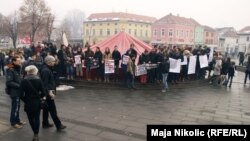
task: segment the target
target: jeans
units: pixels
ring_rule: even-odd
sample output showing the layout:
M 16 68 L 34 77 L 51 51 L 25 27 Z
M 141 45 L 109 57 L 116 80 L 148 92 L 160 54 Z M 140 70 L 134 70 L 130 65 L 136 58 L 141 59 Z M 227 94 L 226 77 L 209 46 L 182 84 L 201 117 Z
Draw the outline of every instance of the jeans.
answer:
M 50 113 L 52 119 L 55 124 L 55 125 L 57 129 L 61 126 L 61 122 L 57 115 L 56 104 L 55 106 L 55 101 L 50 99 L 47 99 L 48 107 L 47 109 L 43 109 L 43 125 L 47 125 L 49 124 L 48 117 L 49 116 L 48 113 Z
M 164 90 L 168 89 L 168 82 L 167 84 L 168 73 L 163 73 L 162 75 L 163 89 Z
M 233 76 L 228 76 L 228 79 L 229 87 L 231 87 L 233 79 Z M 230 80 L 230 84 L 229 82 Z
M 73 66 L 71 64 L 67 64 L 66 68 L 67 70 L 67 75 L 72 76 L 73 76 L 73 71 L 74 73 Z
M 134 77 L 131 73 L 127 72 L 127 86 L 129 89 L 134 88 L 135 88 L 134 83 Z
M 245 74 L 245 79 L 244 84 L 246 84 L 248 76 L 250 81 L 250 71 L 246 71 Z
M 36 112 L 27 112 L 28 119 L 31 127 L 34 134 L 38 134 L 39 133 L 40 123 L 40 110 Z
M 20 107 L 20 98 L 18 97 L 12 97 L 11 99 L 12 101 L 11 106 L 11 110 L 10 121 L 11 125 L 14 125 L 20 123 L 19 113 Z

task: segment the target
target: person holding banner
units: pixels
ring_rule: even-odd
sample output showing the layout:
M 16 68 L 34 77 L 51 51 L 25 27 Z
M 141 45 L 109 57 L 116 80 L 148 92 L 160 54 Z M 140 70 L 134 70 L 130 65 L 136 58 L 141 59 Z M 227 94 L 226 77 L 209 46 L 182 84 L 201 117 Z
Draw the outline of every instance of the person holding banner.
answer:
M 140 55 L 138 65 L 145 64 L 149 62 L 148 50 L 145 50 L 144 53 L 143 53 Z M 147 82 L 147 74 L 142 75 L 140 77 L 140 81 L 142 84 L 146 84 Z
M 82 61 L 84 58 L 84 53 L 83 53 L 81 48 L 79 47 L 78 47 L 75 55 L 74 56 L 75 61 L 74 59 L 76 66 L 76 76 L 79 78 L 83 78 L 82 62 Z M 78 58 L 78 61 L 75 60 Z
M 99 66 L 100 67 L 96 68 L 96 80 L 101 81 L 102 81 L 103 68 L 102 59 L 103 59 L 103 55 L 101 51 L 100 52 L 100 47 L 96 47 L 96 51 L 94 55 L 94 59 L 98 60 Z
M 114 47 L 114 51 L 112 53 L 112 58 L 114 59 L 115 63 L 115 76 L 114 81 L 117 82 L 118 81 L 119 73 L 119 62 L 121 59 L 121 54 L 118 50 L 118 46 L 117 45 Z
M 130 58 L 127 65 L 127 85 L 128 89 L 131 89 L 136 90 L 135 85 L 134 87 L 135 72 L 135 66 L 136 68 L 135 63 L 135 57 L 134 55 L 130 55 Z
M 109 47 L 106 47 L 105 50 L 105 52 L 103 56 L 103 63 L 106 63 L 104 62 L 112 59 L 112 57 Z M 104 82 L 108 82 L 109 84 L 110 80 L 110 74 L 104 74 Z

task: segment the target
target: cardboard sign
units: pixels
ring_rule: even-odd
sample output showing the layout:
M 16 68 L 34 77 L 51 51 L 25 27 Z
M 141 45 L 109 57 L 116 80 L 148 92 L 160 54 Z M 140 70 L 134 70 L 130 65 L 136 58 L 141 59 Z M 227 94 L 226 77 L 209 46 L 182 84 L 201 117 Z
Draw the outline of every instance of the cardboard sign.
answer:
M 170 67 L 169 72 L 176 73 L 180 73 L 181 67 L 181 59 L 175 60 L 177 59 L 169 58 L 170 63 Z
M 127 65 L 128 62 L 130 57 L 126 55 L 123 55 L 122 60 L 122 64 L 123 64 Z
M 202 55 L 204 56 L 199 56 L 200 66 L 200 68 L 208 67 L 208 60 L 207 55 Z
M 196 64 L 197 58 L 196 54 L 195 56 L 190 56 L 190 59 L 188 69 L 188 74 L 195 74 Z
M 184 59 L 182 63 L 181 61 L 181 65 L 187 65 L 188 61 L 187 63 L 187 56 L 184 56 Z
M 80 55 L 75 55 L 77 56 L 74 56 L 76 66 L 77 65 L 81 64 L 81 56 Z
M 144 64 L 136 66 L 136 69 L 135 76 L 140 76 L 148 73 L 147 72 L 146 66 L 147 65 Z
M 115 69 L 113 68 L 115 68 L 114 61 L 115 60 L 105 60 L 105 74 L 115 73 L 114 72 Z

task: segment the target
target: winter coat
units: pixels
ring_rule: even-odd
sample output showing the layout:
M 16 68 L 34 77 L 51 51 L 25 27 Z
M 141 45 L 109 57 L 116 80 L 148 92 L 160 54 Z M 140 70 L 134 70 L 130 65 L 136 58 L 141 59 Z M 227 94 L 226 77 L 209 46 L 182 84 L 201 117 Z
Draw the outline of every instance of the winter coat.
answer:
M 14 64 L 10 64 L 6 67 L 8 67 L 6 71 L 6 87 L 9 91 L 10 97 L 20 97 L 20 92 L 21 76 L 20 74 L 21 68 L 20 66 L 15 66 Z
M 118 67 L 119 63 L 120 59 L 121 61 L 121 55 L 119 51 L 115 51 L 115 49 L 112 53 L 112 58 L 113 58 L 115 62 L 114 61 L 116 67 L 117 65 Z

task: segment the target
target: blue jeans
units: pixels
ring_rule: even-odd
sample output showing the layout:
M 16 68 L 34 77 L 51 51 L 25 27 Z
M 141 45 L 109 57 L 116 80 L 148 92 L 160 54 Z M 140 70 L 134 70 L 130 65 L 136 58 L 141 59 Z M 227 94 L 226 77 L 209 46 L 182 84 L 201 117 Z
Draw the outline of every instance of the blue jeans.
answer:
M 11 109 L 10 122 L 12 126 L 16 124 L 20 123 L 19 113 L 20 107 L 20 98 L 18 97 L 14 97 L 10 99 L 12 100 L 11 106 Z
M 164 90 L 168 89 L 168 82 L 167 84 L 168 73 L 163 73 L 162 75 L 163 89 Z
M 66 69 L 67 67 L 67 75 L 72 76 L 73 76 L 73 70 L 74 72 L 73 67 L 71 64 L 67 64 Z

